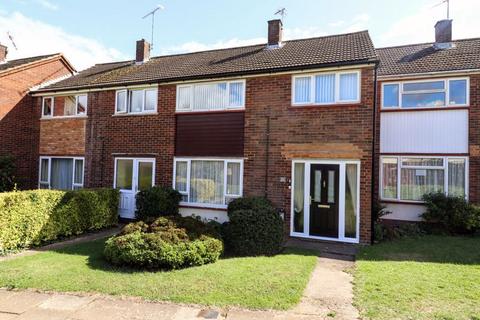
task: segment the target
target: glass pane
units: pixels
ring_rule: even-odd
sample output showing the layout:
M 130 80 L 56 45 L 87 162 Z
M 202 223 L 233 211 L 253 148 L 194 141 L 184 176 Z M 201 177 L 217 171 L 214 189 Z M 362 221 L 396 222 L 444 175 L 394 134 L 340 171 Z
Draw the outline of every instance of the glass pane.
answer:
M 197 203 L 224 204 L 223 194 L 224 190 L 224 161 L 191 161 L 190 188 L 190 202 Z
M 187 190 L 187 174 L 188 162 L 184 161 L 177 161 L 176 164 L 176 170 L 175 185 L 175 189 L 180 192 L 186 192 Z
M 345 237 L 352 238 L 356 238 L 357 212 L 358 189 L 357 184 L 357 164 L 346 164 L 345 171 L 346 169 L 345 196 Z
M 157 99 L 158 101 L 157 94 L 157 90 L 146 90 L 145 93 L 145 110 L 150 111 L 156 110 L 157 106 Z
M 43 115 L 46 116 L 51 116 L 52 114 L 52 106 L 53 98 L 44 98 L 43 103 Z
M 190 87 L 179 87 L 178 90 L 178 109 L 182 110 L 186 110 L 190 109 L 191 105 L 191 93 L 192 87 L 188 86 Z
M 423 82 L 407 83 L 403 84 L 403 90 L 404 92 L 409 91 L 415 91 L 436 90 L 441 90 L 445 89 L 444 82 L 445 81 L 433 81 L 431 82 Z
M 383 158 L 382 163 L 382 197 L 386 199 L 397 199 L 397 183 L 398 179 L 397 174 L 398 163 L 397 162 L 397 158 Z
M 71 190 L 73 181 L 73 159 L 69 159 L 51 158 L 51 179 L 50 184 L 52 189 L 65 190 Z
M 49 187 L 48 183 L 40 183 L 39 188 L 42 189 L 49 189 Z
M 41 164 L 40 181 L 47 182 L 48 180 L 48 159 L 41 159 Z
M 142 110 L 143 99 L 144 91 L 142 90 L 133 90 L 131 91 L 130 92 L 130 111 L 133 112 L 141 112 Z
M 227 83 L 215 83 L 213 84 L 208 84 L 196 85 L 194 88 L 194 110 L 200 110 L 221 109 L 226 107 L 228 102 L 227 87 Z
M 87 95 L 80 95 L 79 97 L 78 95 L 77 113 L 79 115 L 85 115 L 87 112 Z
M 64 104 L 64 115 L 67 116 L 71 116 L 76 114 L 76 97 L 74 96 L 65 96 L 64 98 L 63 96 Z
M 424 194 L 434 192 L 444 192 L 444 169 L 411 169 L 401 168 L 401 200 L 421 200 Z
M 242 82 L 233 82 L 235 83 L 230 83 L 229 100 L 229 105 L 230 107 L 239 106 L 239 107 L 244 105 L 244 83 Z
M 311 78 L 309 77 L 298 77 L 293 81 L 295 81 L 295 85 L 294 100 L 295 103 L 308 103 L 310 102 L 311 82 Z
M 450 80 L 449 83 L 449 104 L 452 105 L 462 105 L 467 104 L 466 98 L 467 88 L 467 81 L 465 80 Z
M 321 170 L 315 170 L 315 174 L 314 193 L 314 201 L 317 202 L 321 202 L 321 189 L 322 179 Z
M 405 166 L 443 166 L 443 158 L 403 158 L 402 161 L 402 165 Z
M 383 107 L 398 107 L 399 105 L 399 85 L 397 84 L 391 84 L 387 85 L 383 85 Z
M 83 184 L 83 160 L 75 160 L 75 168 L 74 183 L 77 184 Z
M 240 195 L 240 163 L 235 163 L 229 162 L 231 163 L 227 163 L 227 194 L 232 195 Z
M 116 188 L 121 189 L 128 190 L 132 190 L 133 168 L 133 160 L 117 160 L 116 184 Z
M 117 94 L 117 112 L 126 112 L 126 91 L 118 91 Z
M 294 210 L 293 215 L 293 228 L 295 232 L 304 233 L 304 201 L 305 193 L 304 195 L 305 164 L 301 163 L 295 163 L 294 168 L 294 178 L 293 185 L 294 191 L 293 200 L 294 204 L 293 209 Z
M 353 101 L 358 100 L 358 74 L 356 73 L 352 73 L 350 74 L 340 74 L 340 90 L 339 97 L 341 101 Z
M 335 100 L 335 74 L 329 75 L 317 75 L 315 78 L 315 103 L 333 103 Z
M 328 173 L 328 203 L 335 203 L 335 171 L 331 170 L 329 170 Z
M 153 163 L 151 162 L 138 162 L 138 175 L 137 180 L 138 190 L 145 190 L 152 187 L 153 177 Z
M 465 159 L 448 159 L 448 191 L 449 195 L 459 196 L 464 198 L 466 194 L 465 191 Z
M 408 94 L 402 94 L 402 107 L 406 108 L 425 107 L 430 107 L 445 106 L 445 92 L 436 92 L 432 93 L 428 93 Z

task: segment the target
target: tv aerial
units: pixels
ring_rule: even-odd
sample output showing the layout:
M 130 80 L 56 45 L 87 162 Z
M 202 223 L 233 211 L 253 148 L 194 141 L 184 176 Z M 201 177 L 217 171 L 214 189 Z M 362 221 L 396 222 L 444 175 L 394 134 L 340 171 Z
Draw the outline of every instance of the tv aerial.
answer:
M 150 47 L 150 51 L 152 51 L 154 43 L 154 29 L 155 15 L 158 10 L 164 10 L 165 8 L 163 5 L 159 4 L 151 11 L 141 18 L 144 19 L 150 16 L 152 17 L 151 23 L 152 21 L 151 28 L 151 36 Z
M 286 15 L 286 8 L 282 7 L 284 8 L 281 8 L 274 13 L 274 15 L 280 15 L 281 17 L 282 23 Z

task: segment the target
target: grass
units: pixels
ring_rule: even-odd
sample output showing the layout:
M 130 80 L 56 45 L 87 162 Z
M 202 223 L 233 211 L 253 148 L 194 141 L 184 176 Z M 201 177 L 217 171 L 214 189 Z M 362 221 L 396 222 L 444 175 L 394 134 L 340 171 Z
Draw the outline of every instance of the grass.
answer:
M 388 242 L 365 248 L 359 254 L 355 271 L 355 303 L 364 317 L 368 319 L 457 319 L 480 320 L 480 238 L 465 237 L 425 236 L 417 238 L 411 238 Z
M 288 309 L 299 302 L 316 262 L 316 255 L 308 251 L 290 250 L 273 257 L 255 257 L 222 259 L 213 264 L 173 271 L 141 271 L 125 268 L 112 267 L 103 258 L 104 239 L 88 243 L 71 246 L 61 250 L 44 252 L 31 256 L 21 257 L 11 260 L 0 262 L 0 287 L 21 288 L 34 288 L 42 290 L 66 292 L 94 292 L 106 294 L 141 297 L 153 301 L 167 301 L 222 306 L 239 306 L 252 309 Z

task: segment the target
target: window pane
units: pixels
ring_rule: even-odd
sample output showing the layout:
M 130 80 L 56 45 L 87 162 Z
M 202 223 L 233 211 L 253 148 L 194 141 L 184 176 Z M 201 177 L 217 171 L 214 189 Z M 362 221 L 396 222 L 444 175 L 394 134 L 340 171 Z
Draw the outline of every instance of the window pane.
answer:
M 391 84 L 387 85 L 383 85 L 383 107 L 398 107 L 399 105 L 399 85 L 397 84 Z
M 117 160 L 116 184 L 116 188 L 121 189 L 128 190 L 132 190 L 133 167 L 133 160 Z
M 402 94 L 402 107 L 406 108 L 423 107 L 428 107 L 445 106 L 445 92 L 436 92 L 432 93 L 428 93 L 408 94 Z
M 67 159 L 51 158 L 51 179 L 50 184 L 52 189 L 67 190 L 72 190 L 73 174 L 73 159 Z
M 315 181 L 314 182 L 314 201 L 317 202 L 321 202 L 322 186 L 322 177 L 321 170 L 315 170 L 314 177 Z
M 350 74 L 340 74 L 340 88 L 339 99 L 342 101 L 353 101 L 358 100 L 358 74 L 356 73 L 352 73 Z
M 327 191 L 328 197 L 328 203 L 335 203 L 335 171 L 331 170 L 329 170 L 328 173 L 328 187 Z
M 407 83 L 403 84 L 403 90 L 404 92 L 409 91 L 414 91 L 435 90 L 441 90 L 445 89 L 444 81 L 434 81 L 430 82 L 423 82 Z
M 142 111 L 143 97 L 144 91 L 142 90 L 133 90 L 131 91 L 130 92 L 130 111 L 133 112 L 140 112 Z
M 294 79 L 295 83 L 294 102 L 297 103 L 308 103 L 312 100 L 310 98 L 311 86 L 311 78 L 309 77 L 298 77 Z
M 240 195 L 240 163 L 234 163 L 230 162 L 228 163 L 227 164 L 227 194 L 232 195 Z
M 74 96 L 65 96 L 64 98 L 63 96 L 64 104 L 64 115 L 67 116 L 71 116 L 76 114 L 76 97 Z
M 223 204 L 224 176 L 224 161 L 191 161 L 190 188 L 190 202 L 198 203 L 219 204 Z
M 227 92 L 227 83 L 215 83 L 213 84 L 208 84 L 196 85 L 194 88 L 194 109 L 197 110 L 219 109 L 226 108 L 228 99 Z
M 175 185 L 175 189 L 180 192 L 187 192 L 187 174 L 188 162 L 184 161 L 177 161 L 176 164 L 176 170 Z
M 126 112 L 126 95 L 127 95 L 126 91 L 118 91 L 117 94 L 117 106 L 116 111 L 119 112 Z
M 345 237 L 352 238 L 356 238 L 357 212 L 357 201 L 358 197 L 357 178 L 357 164 L 346 164 L 345 171 L 346 169 L 345 196 Z
M 79 97 L 78 95 L 77 113 L 79 115 L 85 115 L 87 112 L 87 99 L 88 101 L 87 95 L 80 95 Z
M 43 103 L 43 116 L 51 116 L 52 114 L 52 110 L 53 98 L 44 98 Z
M 151 111 L 156 110 L 157 106 L 157 90 L 146 90 L 145 93 L 145 110 L 147 111 Z
M 448 159 L 448 191 L 449 195 L 459 196 L 464 198 L 466 194 L 465 191 L 465 159 Z
M 190 87 L 179 87 L 178 90 L 178 109 L 181 110 L 186 110 L 190 109 L 191 105 L 191 93 L 192 87 L 188 86 Z
M 39 188 L 42 189 L 49 189 L 49 187 L 48 183 L 40 183 Z
M 40 181 L 45 182 L 49 181 L 48 180 L 48 174 L 49 176 L 48 169 L 48 159 L 41 159 L 40 180 Z
M 315 103 L 333 103 L 335 100 L 335 74 L 329 75 L 319 75 L 315 76 Z
M 438 192 L 444 192 L 444 169 L 411 169 L 401 168 L 401 200 L 421 200 L 423 195 L 427 193 Z
M 467 81 L 465 80 L 450 80 L 449 83 L 449 104 L 452 105 L 462 105 L 467 104 L 466 98 L 467 88 Z
M 83 160 L 75 160 L 75 168 L 74 183 L 77 184 L 83 184 Z
M 402 165 L 405 166 L 443 166 L 443 158 L 403 158 L 402 161 Z
M 229 100 L 229 106 L 232 107 L 238 106 L 239 107 L 244 105 L 244 83 L 242 82 L 233 82 L 235 83 L 230 83 Z
M 138 190 L 145 190 L 152 187 L 153 177 L 153 163 L 151 162 L 144 162 L 140 161 L 139 163 L 138 161 L 138 173 L 137 182 Z
M 294 168 L 294 179 L 293 183 L 294 191 L 293 221 L 294 225 L 293 226 L 294 232 L 304 233 L 304 195 L 305 197 L 304 190 L 304 175 L 305 165 L 302 163 L 295 163 Z
M 397 169 L 398 167 L 397 158 L 383 158 L 382 163 L 382 197 L 386 199 L 397 199 Z

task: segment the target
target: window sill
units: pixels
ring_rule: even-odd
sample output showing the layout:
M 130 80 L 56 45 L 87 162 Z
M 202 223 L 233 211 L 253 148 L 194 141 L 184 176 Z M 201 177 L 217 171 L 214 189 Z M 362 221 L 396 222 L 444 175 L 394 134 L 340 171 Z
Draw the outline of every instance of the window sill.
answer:
M 410 108 L 404 108 L 394 107 L 388 108 L 382 107 L 380 111 L 383 112 L 405 112 L 426 111 L 437 111 L 458 110 L 467 110 L 471 107 L 468 105 L 464 106 L 448 106 L 436 107 Z
M 67 120 L 82 119 L 86 119 L 89 117 L 85 115 L 80 115 L 82 116 L 61 116 L 45 117 L 41 117 L 40 120 Z
M 175 114 L 207 114 L 218 113 L 237 112 L 244 112 L 245 110 L 245 108 L 243 107 L 241 108 L 222 109 L 218 110 L 200 110 L 196 111 L 188 110 L 183 111 L 177 110 L 176 109 Z
M 422 201 L 408 200 L 404 200 L 386 199 L 381 199 L 380 202 L 384 203 L 399 204 L 416 205 L 424 205 L 424 202 Z
M 217 210 L 222 211 L 226 211 L 228 206 L 226 205 L 205 204 L 196 203 L 180 202 L 180 207 L 183 208 L 189 208 L 202 209 Z
M 357 107 L 362 105 L 363 104 L 359 101 L 356 101 L 352 102 L 343 102 L 327 104 L 291 104 L 288 109 L 298 109 L 313 108 L 317 109 L 335 107 Z
M 152 112 L 134 113 L 116 113 L 111 116 L 113 117 L 121 117 L 138 116 L 147 116 L 158 115 L 158 112 L 154 111 L 156 112 Z

